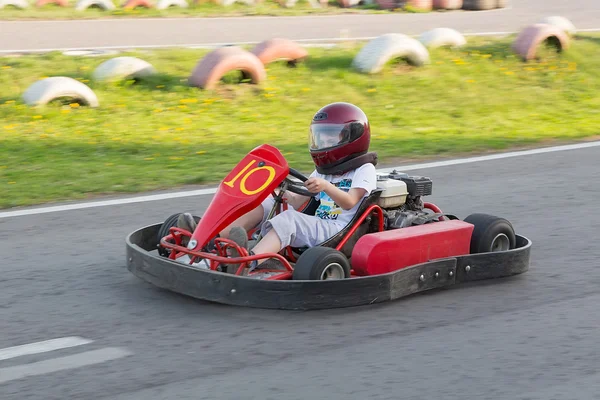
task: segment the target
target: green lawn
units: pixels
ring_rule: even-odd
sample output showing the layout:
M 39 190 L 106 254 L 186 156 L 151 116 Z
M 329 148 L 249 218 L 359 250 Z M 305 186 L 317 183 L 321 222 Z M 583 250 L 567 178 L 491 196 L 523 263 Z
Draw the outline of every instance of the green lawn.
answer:
M 219 181 L 250 149 L 262 143 L 269 143 L 281 149 L 292 167 L 308 172 L 312 170 L 307 148 L 307 132 L 311 116 L 322 106 L 333 101 L 350 101 L 362 107 L 370 118 L 373 132 L 372 147 L 384 163 L 431 156 L 495 150 L 553 140 L 571 141 L 599 135 L 600 103 L 598 88 L 600 69 L 600 36 L 585 35 L 578 38 L 566 53 L 549 56 L 541 62 L 523 63 L 512 54 L 510 45 L 514 39 L 469 38 L 469 45 L 461 50 L 439 49 L 431 52 L 432 64 L 419 68 L 411 67 L 402 61 L 391 63 L 381 74 L 370 76 L 354 72 L 349 65 L 362 44 L 326 49 L 310 48 L 310 58 L 296 68 L 288 68 L 282 63 L 268 65 L 268 78 L 261 86 L 238 82 L 236 74 L 230 73 L 218 89 L 207 91 L 187 86 L 187 79 L 196 64 L 208 50 L 161 50 L 130 53 L 152 63 L 160 71 L 156 77 L 140 82 L 96 83 L 91 78 L 92 70 L 108 57 L 76 57 L 52 54 L 0 58 L 0 207 L 22 206 L 57 200 L 83 198 L 99 194 L 163 189 L 188 184 L 212 184 Z M 74 77 L 89 85 L 99 97 L 100 107 L 95 109 L 68 103 L 32 108 L 22 103 L 20 96 L 27 87 L 41 77 L 63 75 Z
M 304 0 L 300 1 L 293 7 L 287 8 L 278 4 L 275 0 L 267 0 L 255 5 L 248 5 L 240 3 L 236 3 L 230 6 L 224 6 L 208 1 L 204 1 L 194 4 L 193 0 L 188 0 L 189 5 L 187 9 L 175 7 L 166 10 L 148 9 L 140 7 L 133 9 L 124 9 L 120 6 L 126 1 L 112 0 L 117 8 L 112 11 L 106 11 L 96 8 L 89 8 L 84 11 L 75 11 L 76 0 L 69 0 L 69 7 L 60 7 L 53 5 L 49 5 L 39 8 L 32 5 L 29 9 L 17 9 L 10 6 L 0 10 L 0 20 L 12 20 L 43 19 L 47 20 L 117 18 L 124 17 L 128 18 L 185 17 L 194 17 L 251 16 L 255 15 L 268 16 L 322 15 L 326 14 L 411 12 L 411 9 L 388 11 L 379 9 L 378 4 L 362 5 L 351 8 L 341 8 L 335 0 L 330 0 L 327 7 L 317 8 L 311 7 L 309 3 Z

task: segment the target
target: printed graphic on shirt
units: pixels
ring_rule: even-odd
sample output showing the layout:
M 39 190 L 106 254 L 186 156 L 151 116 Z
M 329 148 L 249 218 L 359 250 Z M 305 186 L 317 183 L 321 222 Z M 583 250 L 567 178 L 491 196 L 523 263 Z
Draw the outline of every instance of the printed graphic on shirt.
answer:
M 331 199 L 331 197 L 324 192 L 320 192 L 320 197 L 321 203 L 315 214 L 318 217 L 322 219 L 333 220 L 337 220 L 342 212 L 342 208 Z M 334 187 L 335 186 L 346 192 L 350 190 L 352 183 L 352 179 L 344 179 L 338 183 L 334 183 Z

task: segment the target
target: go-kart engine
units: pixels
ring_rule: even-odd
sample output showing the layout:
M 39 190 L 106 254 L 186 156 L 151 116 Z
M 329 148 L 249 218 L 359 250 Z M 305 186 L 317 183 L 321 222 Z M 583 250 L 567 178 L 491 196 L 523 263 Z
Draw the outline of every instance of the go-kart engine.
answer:
M 427 177 L 411 176 L 405 173 L 400 173 L 395 170 L 390 173 L 379 177 L 379 186 L 385 189 L 380 204 L 383 208 L 385 220 L 385 229 L 397 229 L 415 225 L 419 225 L 431 222 L 438 219 L 439 215 L 429 213 L 424 210 L 424 203 L 421 196 L 431 195 L 432 191 L 432 183 L 431 179 Z M 393 181 L 402 181 L 405 188 L 404 192 L 398 192 L 397 184 L 392 184 Z M 392 191 L 392 187 L 396 192 Z

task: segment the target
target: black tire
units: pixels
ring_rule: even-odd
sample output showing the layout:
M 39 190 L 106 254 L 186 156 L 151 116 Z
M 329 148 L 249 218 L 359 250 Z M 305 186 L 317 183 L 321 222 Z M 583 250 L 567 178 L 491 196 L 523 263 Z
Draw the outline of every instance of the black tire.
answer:
M 345 279 L 350 277 L 350 263 L 346 256 L 338 250 L 326 247 L 312 247 L 303 252 L 298 259 L 294 267 L 293 274 L 293 280 L 324 280 L 328 279 L 324 275 L 327 271 L 337 273 L 338 279 Z
M 159 245 L 161 240 L 161 239 L 169 234 L 169 228 L 176 226 L 178 217 L 182 213 L 176 213 L 167 217 L 159 229 L 157 236 L 157 241 Z M 170 250 L 159 246 L 158 251 L 159 255 L 166 257 L 170 256 Z M 201 217 L 193 216 L 197 224 Z
M 516 237 L 514 229 L 511 223 L 506 219 L 486 214 L 476 213 L 468 216 L 464 221 L 474 225 L 470 246 L 470 253 L 481 253 L 499 251 L 504 251 L 516 248 Z
M 497 8 L 497 0 L 464 0 L 462 8 L 466 10 L 489 10 Z

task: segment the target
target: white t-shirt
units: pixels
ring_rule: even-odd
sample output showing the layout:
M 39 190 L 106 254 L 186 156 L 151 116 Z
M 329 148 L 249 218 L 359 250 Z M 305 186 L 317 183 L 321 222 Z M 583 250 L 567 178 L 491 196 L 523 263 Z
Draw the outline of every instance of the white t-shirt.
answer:
M 342 175 L 322 175 L 315 170 L 310 176 L 324 179 L 332 183 L 338 188 L 347 192 L 352 188 L 362 188 L 366 190 L 365 198 L 376 188 L 377 182 L 377 178 L 375 166 L 371 163 L 367 163 L 356 169 L 348 172 Z M 361 203 L 360 200 L 351 210 L 345 210 L 338 205 L 324 192 L 320 192 L 314 197 L 322 202 L 314 214 L 318 217 L 327 220 L 331 220 L 341 224 L 344 226 L 348 224 L 353 217 Z

